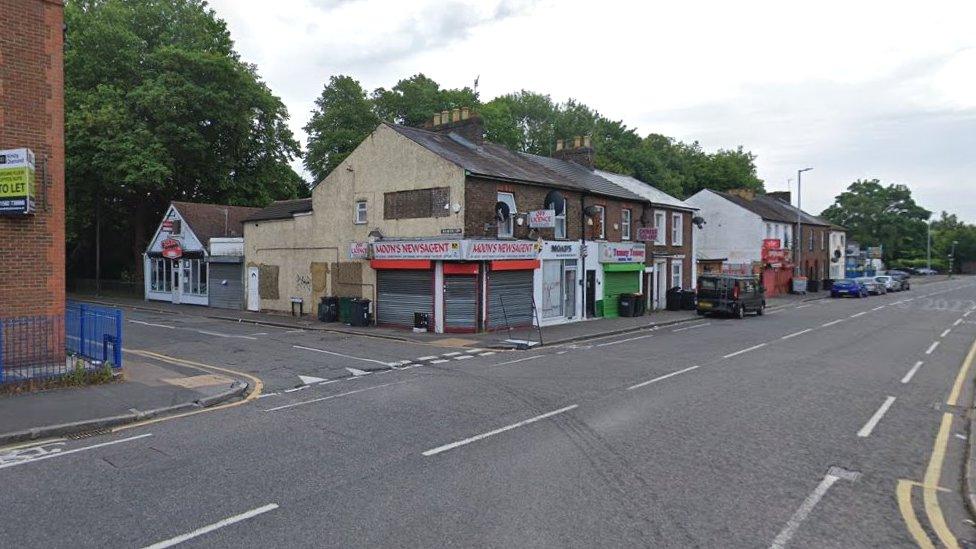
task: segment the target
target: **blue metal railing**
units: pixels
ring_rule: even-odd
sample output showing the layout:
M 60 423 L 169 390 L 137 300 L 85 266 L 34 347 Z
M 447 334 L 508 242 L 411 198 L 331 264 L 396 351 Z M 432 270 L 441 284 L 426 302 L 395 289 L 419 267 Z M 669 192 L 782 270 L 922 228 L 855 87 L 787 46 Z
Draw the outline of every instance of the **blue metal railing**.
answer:
M 85 366 L 97 366 L 108 363 L 114 368 L 122 367 L 122 315 L 121 310 L 71 302 L 67 302 L 64 316 L 37 316 L 0 319 L 0 384 L 43 378 L 55 377 L 66 373 L 74 366 L 66 359 L 66 353 L 82 358 Z

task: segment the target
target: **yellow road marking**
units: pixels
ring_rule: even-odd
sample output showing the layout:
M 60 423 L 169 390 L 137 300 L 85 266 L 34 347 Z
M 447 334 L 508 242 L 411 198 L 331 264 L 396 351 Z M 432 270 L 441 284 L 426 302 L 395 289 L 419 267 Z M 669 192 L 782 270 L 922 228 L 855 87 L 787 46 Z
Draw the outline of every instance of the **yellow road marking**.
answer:
M 958 542 L 947 525 L 940 507 L 936 491 L 933 487 L 937 485 L 941 477 L 942 465 L 944 459 L 948 438 L 952 423 L 952 414 L 944 414 L 925 476 L 923 494 L 924 507 L 932 527 L 941 542 L 950 549 L 959 549 Z
M 961 392 L 966 376 L 971 365 L 976 357 L 976 341 L 974 341 L 959 373 L 955 381 L 947 402 L 950 405 L 955 405 Z
M 253 387 L 252 391 L 242 400 L 201 409 L 123 425 L 113 428 L 112 432 L 138 427 L 169 420 L 193 415 L 206 412 L 210 412 L 242 405 L 255 399 L 263 392 L 263 382 L 257 377 L 243 372 L 173 357 L 150 351 L 127 349 L 125 351 L 136 355 L 154 359 L 173 364 L 211 371 L 217 371 L 243 377 L 249 380 Z
M 918 520 L 912 505 L 912 486 L 917 483 L 907 480 L 898 480 L 896 494 L 900 511 L 910 533 L 920 548 L 925 549 L 934 549 L 934 545 L 923 530 L 921 525 Z

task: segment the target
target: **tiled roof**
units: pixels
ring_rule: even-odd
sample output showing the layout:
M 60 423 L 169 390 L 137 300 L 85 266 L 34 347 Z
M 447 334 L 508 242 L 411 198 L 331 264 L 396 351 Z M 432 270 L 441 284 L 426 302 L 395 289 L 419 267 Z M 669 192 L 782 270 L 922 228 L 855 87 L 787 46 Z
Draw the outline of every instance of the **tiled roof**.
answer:
M 644 199 L 655 205 L 666 206 L 693 211 L 698 209 L 691 205 L 631 176 L 598 170 L 594 172 L 599 176 L 613 183 L 639 195 Z
M 595 194 L 639 202 L 646 201 L 643 197 L 600 176 L 594 171 L 574 162 L 560 159 L 524 153 L 519 154 L 530 161 L 540 164 L 548 169 L 557 173 L 564 177 L 573 181 L 585 190 Z
M 829 226 L 829 222 L 806 213 L 780 199 L 762 195 L 756 195 L 754 199 L 750 200 L 725 192 L 710 190 L 710 191 L 758 215 L 765 220 L 796 224 L 799 214 L 802 224 Z
M 249 216 L 258 212 L 260 208 L 174 201 L 172 203 L 183 219 L 204 246 L 209 246 L 209 239 L 217 237 L 243 237 L 242 221 Z
M 276 201 L 262 209 L 256 209 L 255 213 L 243 220 L 248 222 L 265 220 L 290 219 L 297 213 L 312 212 L 312 198 L 304 198 L 302 199 L 282 200 Z

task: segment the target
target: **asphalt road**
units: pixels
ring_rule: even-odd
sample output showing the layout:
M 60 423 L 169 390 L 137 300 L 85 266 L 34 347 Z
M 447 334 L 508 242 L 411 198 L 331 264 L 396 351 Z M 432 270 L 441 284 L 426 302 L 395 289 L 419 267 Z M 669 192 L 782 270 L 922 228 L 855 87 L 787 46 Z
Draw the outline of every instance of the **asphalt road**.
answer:
M 442 547 L 912 547 L 925 540 L 963 543 L 976 537 L 960 491 L 973 370 L 959 374 L 976 336 L 976 280 L 962 279 L 916 286 L 912 291 L 865 299 L 821 300 L 743 320 L 717 319 L 526 352 L 459 351 L 362 337 L 292 331 L 169 315 L 130 314 L 126 346 L 250 373 L 267 382 L 263 397 L 239 406 L 120 430 L 113 434 L 0 453 L 0 547 L 142 547 L 161 542 L 203 547 Z M 300 375 L 325 380 L 303 386 Z M 399 363 L 398 369 L 367 372 Z

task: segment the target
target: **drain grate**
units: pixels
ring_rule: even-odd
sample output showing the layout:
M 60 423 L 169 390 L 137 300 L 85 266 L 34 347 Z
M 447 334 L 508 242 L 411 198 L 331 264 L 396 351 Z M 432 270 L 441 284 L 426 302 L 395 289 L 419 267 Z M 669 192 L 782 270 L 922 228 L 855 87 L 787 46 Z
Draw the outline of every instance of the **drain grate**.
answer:
M 68 435 L 65 438 L 72 440 L 77 440 L 89 438 L 97 436 L 110 434 L 111 430 L 107 428 L 102 428 L 104 429 L 99 429 L 81 432 Z

